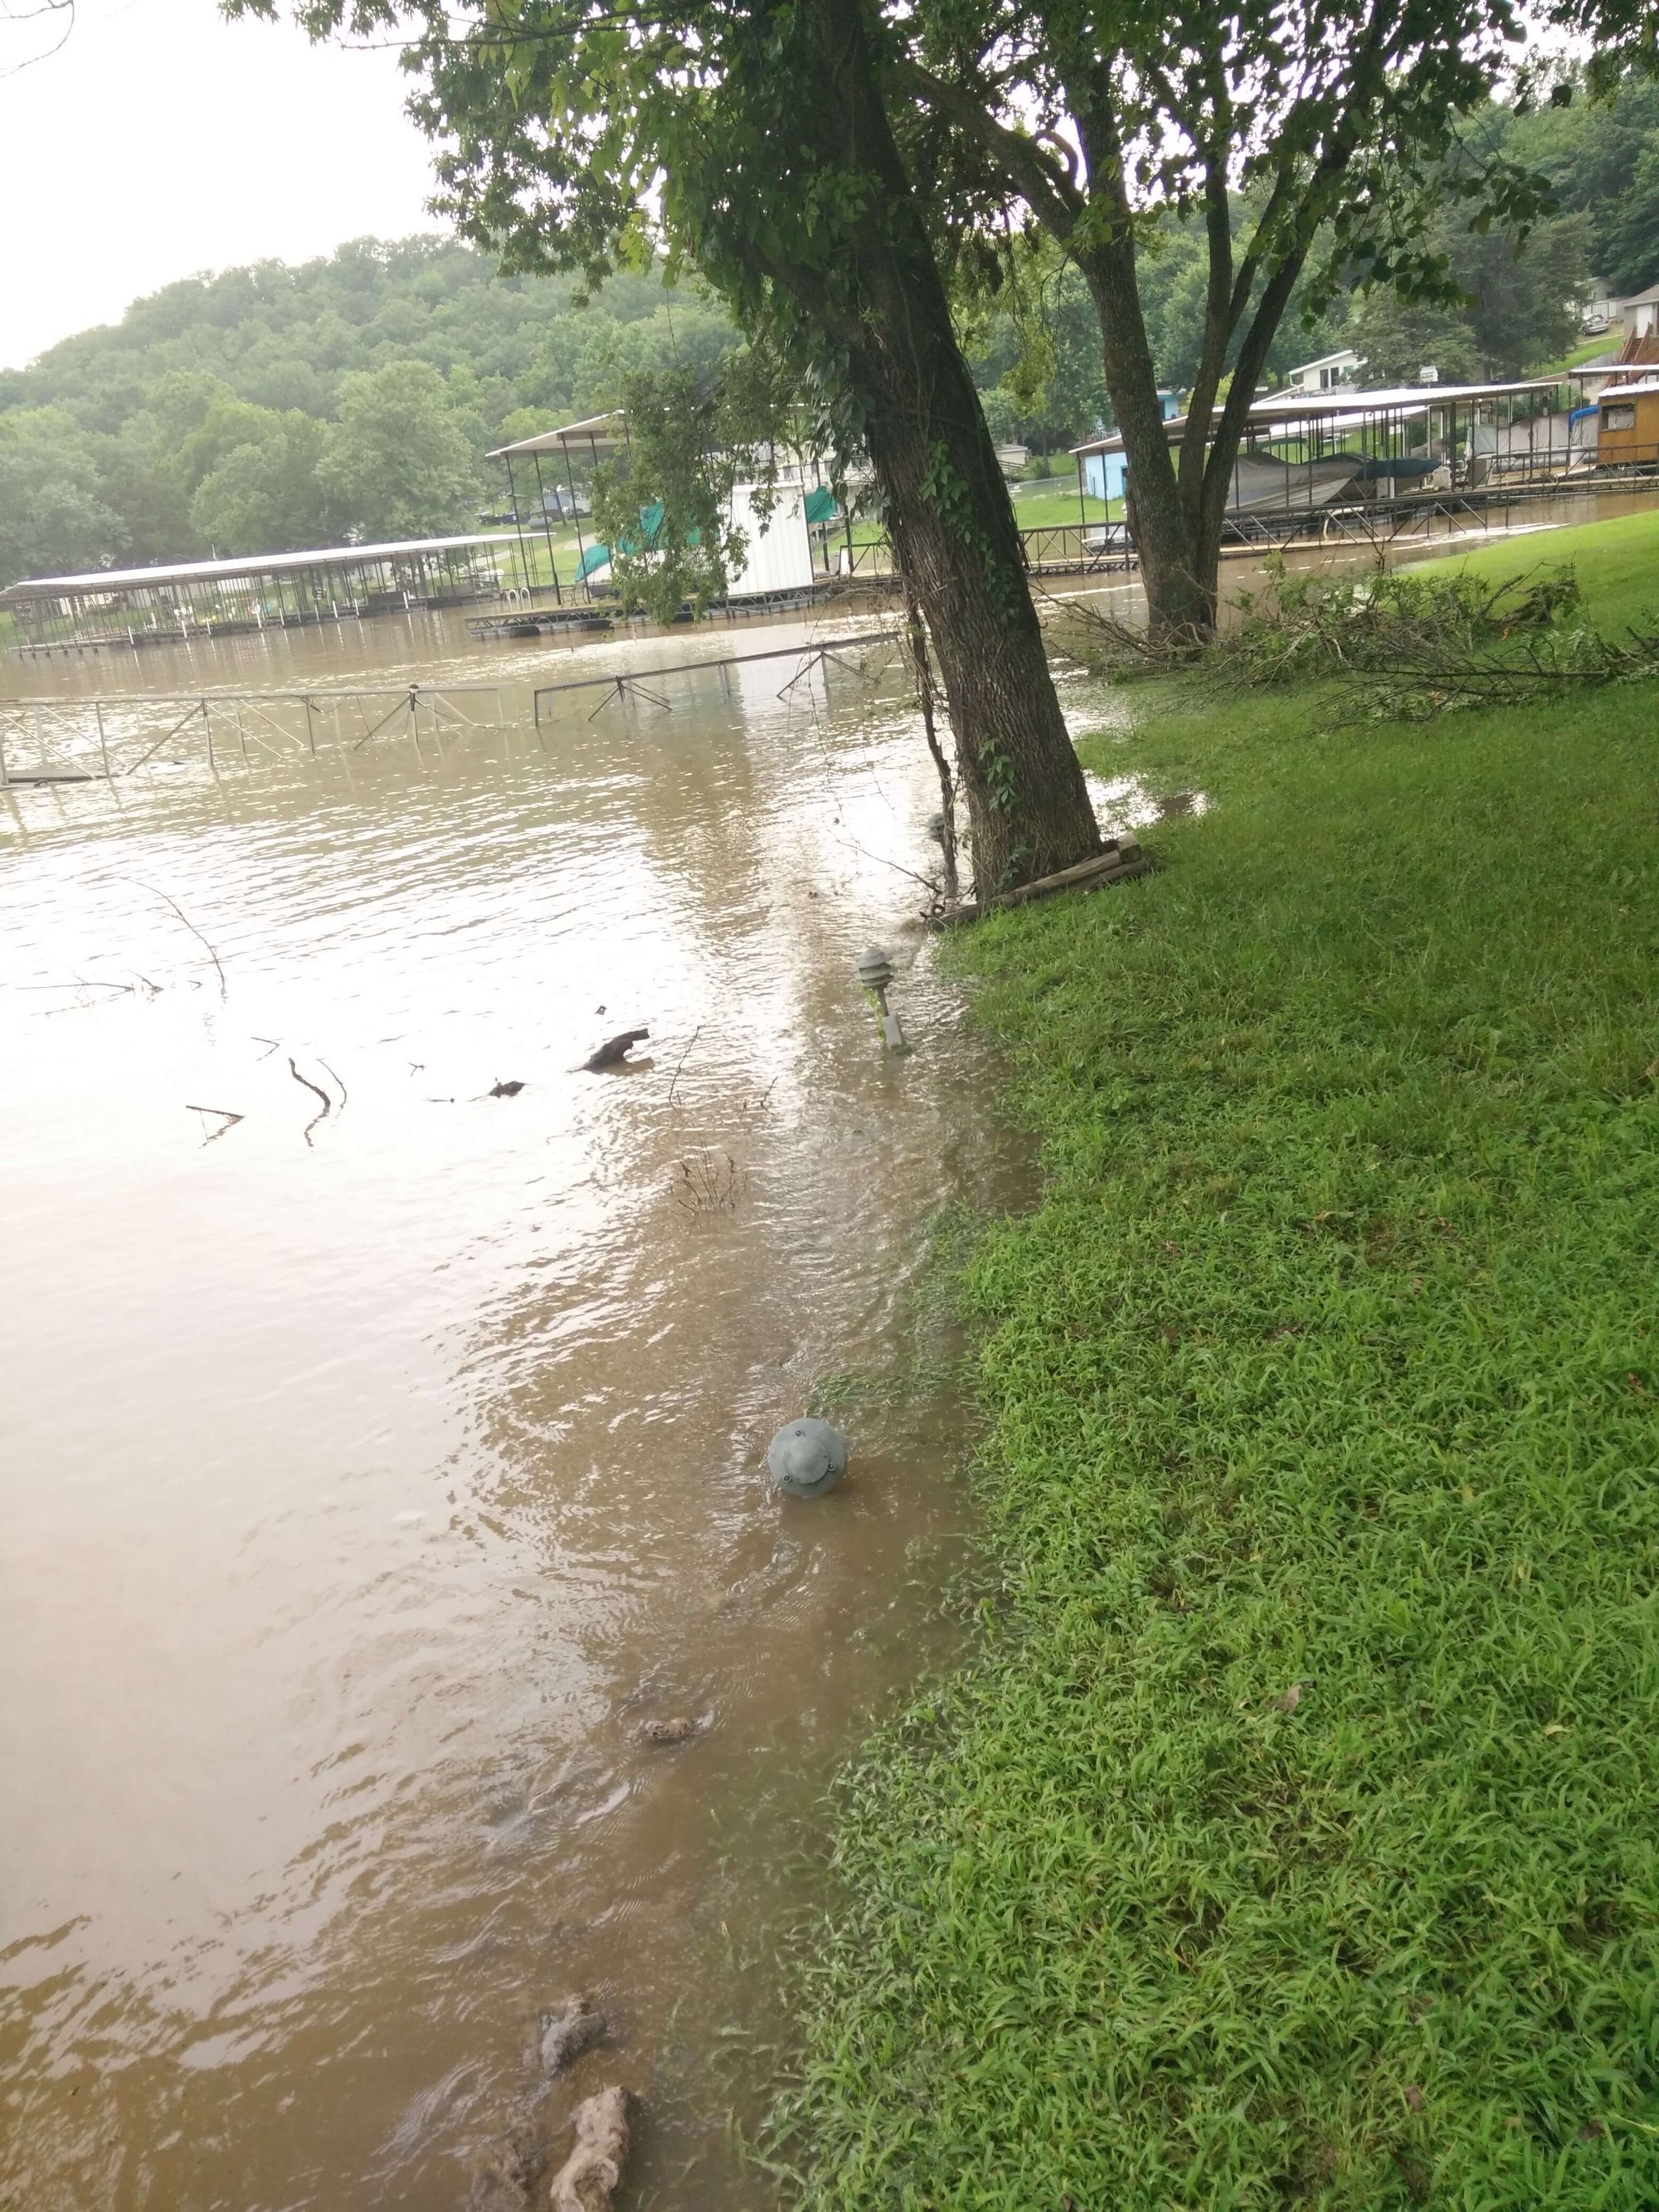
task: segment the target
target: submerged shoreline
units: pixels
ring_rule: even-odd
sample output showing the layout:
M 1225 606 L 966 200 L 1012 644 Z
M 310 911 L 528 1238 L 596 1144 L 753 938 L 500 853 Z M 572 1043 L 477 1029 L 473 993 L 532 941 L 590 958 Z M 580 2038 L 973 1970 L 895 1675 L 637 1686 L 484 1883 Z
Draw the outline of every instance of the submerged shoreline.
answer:
M 994 1224 L 963 1279 L 986 1425 L 978 1472 L 997 1601 L 964 1670 L 882 1733 L 842 1778 L 832 1851 L 841 1903 L 809 1944 L 803 2067 L 774 2115 L 774 2152 L 810 2212 L 933 2208 L 1502 2205 L 1641 2207 L 1659 2195 L 1659 2075 L 1649 2024 L 1659 1915 L 1650 1720 L 1659 1675 L 1659 1508 L 1654 1487 L 1659 1371 L 1649 1312 L 1659 1216 L 1659 933 L 1654 928 L 1653 684 L 1629 684 L 1533 708 L 1346 727 L 1330 685 L 1207 697 L 1185 681 L 1139 693 L 1133 727 L 1083 745 L 1090 768 L 1212 794 L 1212 810 L 1158 828 L 1159 876 L 981 924 L 952 953 L 1007 1057 L 1014 1109 L 1042 1141 L 1046 1190 L 1033 1215 Z M 1636 517 L 1552 538 L 1540 559 L 1577 558 L 1591 618 L 1613 629 L 1659 606 L 1659 526 Z M 1487 575 L 1527 565 L 1501 545 L 1475 557 Z

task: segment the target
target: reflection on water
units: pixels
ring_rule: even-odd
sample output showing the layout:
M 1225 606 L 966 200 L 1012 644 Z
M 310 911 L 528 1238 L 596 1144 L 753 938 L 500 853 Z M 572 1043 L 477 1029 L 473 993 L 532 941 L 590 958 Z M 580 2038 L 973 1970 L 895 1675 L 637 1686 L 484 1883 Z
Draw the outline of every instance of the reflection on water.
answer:
M 945 1632 L 925 1624 L 967 1512 L 952 1464 L 963 1427 L 950 1401 L 853 1415 L 854 1470 L 828 1501 L 782 1504 L 763 1480 L 764 1442 L 826 1373 L 899 1361 L 929 1214 L 951 1200 L 1006 1204 L 1024 1181 L 987 1114 L 991 1070 L 915 932 L 935 791 L 910 709 L 893 681 L 820 670 L 781 701 L 777 666 L 680 683 L 666 715 L 630 707 L 528 729 L 527 684 L 574 662 L 567 648 L 471 647 L 457 623 L 137 655 L 119 681 L 170 690 L 414 673 L 519 686 L 506 726 L 418 760 L 403 746 L 209 776 L 198 759 L 100 787 L 13 793 L 0 812 L 5 1084 L 0 1086 L 4 1551 L 3 2055 L 9 2105 L 1 2197 L 39 2212 L 457 2205 L 473 2150 L 535 2105 L 538 2008 L 591 1990 L 614 2027 L 544 2104 L 555 2130 L 577 2095 L 618 2076 L 646 2093 L 637 2203 L 683 2209 L 766 2203 L 725 2147 L 726 2093 L 697 2057 L 722 2018 L 718 1964 L 746 1893 L 776 1895 L 777 1870 L 722 1874 L 721 1836 L 766 1837 Z M 884 1060 L 850 968 L 872 937 L 893 947 L 911 1056 Z M 580 647 L 574 665 L 691 656 L 684 635 Z M 652 1032 L 631 1069 L 580 1073 L 597 1042 L 635 1023 Z M 641 1741 L 642 1723 L 685 1716 L 699 1732 L 679 1748 Z M 50 672 L 66 690 L 112 679 L 84 660 Z

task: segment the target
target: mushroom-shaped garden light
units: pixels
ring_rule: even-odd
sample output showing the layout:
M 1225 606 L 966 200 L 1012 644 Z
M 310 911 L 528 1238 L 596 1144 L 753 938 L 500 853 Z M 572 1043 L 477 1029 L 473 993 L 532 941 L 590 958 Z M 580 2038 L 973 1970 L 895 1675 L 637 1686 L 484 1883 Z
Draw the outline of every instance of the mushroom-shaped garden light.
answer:
M 905 1041 L 896 1016 L 888 1009 L 886 991 L 895 975 L 890 960 L 883 948 L 873 945 L 859 956 L 855 964 L 855 974 L 861 987 L 874 996 L 881 1015 L 884 1043 L 890 1049 L 904 1050 Z
M 847 1443 L 831 1425 L 814 1417 L 805 1416 L 786 1425 L 771 1441 L 766 1455 L 768 1468 L 775 1486 L 786 1495 L 801 1499 L 823 1496 L 839 1483 L 848 1464 Z

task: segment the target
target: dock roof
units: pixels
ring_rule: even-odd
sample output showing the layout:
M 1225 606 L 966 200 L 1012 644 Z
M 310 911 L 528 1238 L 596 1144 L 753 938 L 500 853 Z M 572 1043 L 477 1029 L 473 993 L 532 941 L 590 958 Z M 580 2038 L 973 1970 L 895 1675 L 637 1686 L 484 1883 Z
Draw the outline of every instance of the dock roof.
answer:
M 1317 423 L 1326 429 L 1357 428 L 1380 418 L 1528 393 L 1553 391 L 1564 383 L 1577 381 L 1582 371 L 1564 375 L 1505 382 L 1457 386 L 1419 384 L 1370 390 L 1345 386 L 1318 393 L 1287 390 L 1256 399 L 1246 421 L 1246 433 L 1290 434 L 1303 426 Z M 1122 450 L 1122 433 L 1115 431 L 1071 449 L 1075 456 Z M 1176 416 L 1163 425 L 1172 443 L 1185 432 L 1186 416 Z
M 21 579 L 0 592 L 0 605 L 27 600 L 233 580 L 302 571 L 344 570 L 398 558 L 512 543 L 507 533 L 495 532 L 297 550 L 124 569 L 96 570 L 78 574 Z
M 489 459 L 534 455 L 566 451 L 572 444 L 590 449 L 617 445 L 625 434 L 626 416 L 622 410 L 615 410 L 539 433 L 489 451 Z

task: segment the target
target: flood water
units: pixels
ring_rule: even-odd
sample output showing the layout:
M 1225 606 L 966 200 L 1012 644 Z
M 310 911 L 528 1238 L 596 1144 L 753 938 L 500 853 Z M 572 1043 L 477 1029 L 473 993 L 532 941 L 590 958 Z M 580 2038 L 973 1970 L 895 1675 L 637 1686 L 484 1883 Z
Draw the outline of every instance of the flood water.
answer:
M 532 684 L 794 642 L 810 631 L 774 624 L 562 646 L 472 642 L 459 617 L 417 617 L 337 631 L 11 668 L 13 692 L 501 684 L 497 726 L 205 765 L 198 732 L 114 784 L 15 790 L 1 798 L 0 1200 L 3 1842 L 3 2202 L 41 2212 L 289 2212 L 299 2207 L 459 2207 L 475 2152 L 530 2114 L 554 2141 L 578 2096 L 620 2078 L 645 2098 L 630 2205 L 745 2208 L 770 2199 L 727 2143 L 728 2112 L 750 2118 L 769 2064 L 721 2030 L 777 2031 L 734 2008 L 732 1969 L 807 1881 L 786 1857 L 838 1756 L 951 1644 L 938 1596 L 969 1525 L 958 1460 L 965 1426 L 915 1290 L 939 1208 L 1014 1203 L 1029 1171 L 988 1107 L 995 1074 L 916 928 L 937 790 L 896 667 L 820 667 L 780 700 L 787 660 L 664 684 L 672 712 L 579 694 L 536 732 Z M 843 1488 L 809 1504 L 770 1492 L 763 1446 L 827 1382 L 854 1450 Z M 538 2101 L 535 2015 L 575 1990 L 598 1996 L 612 2035 Z M 886 1058 L 851 966 L 872 938 L 891 949 L 910 1055 Z M 651 1030 L 628 1072 L 580 1071 L 598 1042 L 636 1024 Z M 678 1748 L 640 1741 L 642 1723 L 686 1717 L 698 1733 Z

